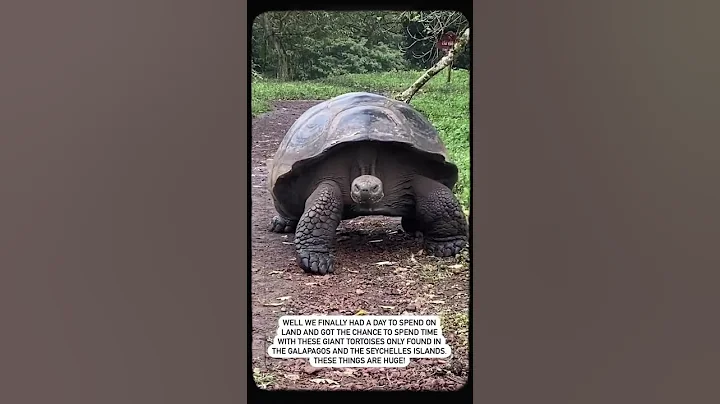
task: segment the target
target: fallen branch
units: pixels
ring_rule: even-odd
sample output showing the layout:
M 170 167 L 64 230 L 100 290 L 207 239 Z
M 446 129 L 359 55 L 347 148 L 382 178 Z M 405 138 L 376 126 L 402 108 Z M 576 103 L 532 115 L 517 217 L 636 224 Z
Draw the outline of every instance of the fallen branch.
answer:
M 439 61 L 432 67 L 426 71 L 407 89 L 393 98 L 404 102 L 409 103 L 413 96 L 435 75 L 445 68 L 451 65 L 456 55 L 461 52 L 469 41 L 470 35 L 470 28 L 467 28 L 458 39 L 451 50 Z

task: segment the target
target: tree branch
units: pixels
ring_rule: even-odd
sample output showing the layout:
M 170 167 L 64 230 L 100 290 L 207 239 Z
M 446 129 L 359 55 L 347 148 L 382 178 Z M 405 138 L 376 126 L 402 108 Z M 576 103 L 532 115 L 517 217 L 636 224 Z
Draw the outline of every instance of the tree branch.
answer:
M 408 103 L 417 92 L 423 86 L 434 76 L 442 70 L 451 64 L 454 59 L 456 54 L 460 53 L 469 41 L 470 35 L 470 28 L 466 28 L 447 55 L 442 58 L 439 62 L 425 72 L 407 89 L 393 98 Z

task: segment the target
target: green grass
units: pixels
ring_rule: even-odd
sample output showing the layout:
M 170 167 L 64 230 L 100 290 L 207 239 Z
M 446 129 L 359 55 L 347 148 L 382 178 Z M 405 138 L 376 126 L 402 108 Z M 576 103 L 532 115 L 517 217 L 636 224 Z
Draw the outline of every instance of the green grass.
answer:
M 253 377 L 255 382 L 258 387 L 262 389 L 266 389 L 275 382 L 275 378 L 274 374 L 262 372 L 258 367 L 253 370 Z
M 464 208 L 468 211 L 470 198 L 470 160 L 469 139 L 470 133 L 469 112 L 469 73 L 463 70 L 453 71 L 451 83 L 446 82 L 447 74 L 444 70 L 431 79 L 412 99 L 411 105 L 425 115 L 437 129 L 449 153 L 450 159 L 459 167 L 459 179 L 454 191 Z M 369 74 L 351 74 L 304 82 L 281 82 L 273 80 L 262 80 L 254 81 L 251 86 L 252 100 L 252 115 L 256 116 L 269 110 L 271 101 L 314 99 L 323 100 L 352 91 L 365 91 L 388 94 L 403 91 L 413 83 L 422 73 L 420 70 Z

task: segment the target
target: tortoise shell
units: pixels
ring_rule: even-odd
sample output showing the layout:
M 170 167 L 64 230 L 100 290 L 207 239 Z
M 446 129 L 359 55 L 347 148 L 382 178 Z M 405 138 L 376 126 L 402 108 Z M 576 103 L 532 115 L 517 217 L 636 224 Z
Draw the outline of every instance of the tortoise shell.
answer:
M 445 163 L 451 169 L 445 171 L 445 177 L 437 179 L 452 188 L 457 180 L 457 167 L 449 160 L 447 151 L 436 130 L 426 117 L 406 103 L 368 92 L 351 92 L 325 101 L 310 108 L 299 117 L 287 132 L 269 166 L 269 187 L 271 192 L 299 167 L 318 162 L 338 145 L 349 142 L 368 141 L 391 142 L 403 144 L 418 154 L 417 163 L 421 164 L 428 159 Z

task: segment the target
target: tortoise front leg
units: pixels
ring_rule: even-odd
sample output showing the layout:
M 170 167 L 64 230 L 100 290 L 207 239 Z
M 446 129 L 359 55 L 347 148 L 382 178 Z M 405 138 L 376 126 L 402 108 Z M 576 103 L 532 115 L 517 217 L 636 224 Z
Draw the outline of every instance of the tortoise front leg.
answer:
M 323 275 L 334 272 L 334 259 L 336 243 L 336 231 L 341 221 L 343 204 L 340 187 L 334 181 L 325 181 L 320 184 L 306 201 L 305 211 L 298 222 L 296 229 L 294 242 L 298 256 L 298 265 L 307 273 Z
M 279 213 L 272 218 L 269 227 L 269 231 L 277 233 L 290 233 L 295 232 L 298 221 L 299 220 L 290 218 L 283 210 L 275 200 L 274 202 L 275 210 Z
M 439 257 L 447 257 L 456 255 L 465 247 L 468 241 L 468 222 L 457 199 L 450 189 L 444 185 L 429 178 L 419 176 L 413 182 L 416 203 L 415 210 L 415 219 L 412 224 L 417 227 L 423 232 L 425 248 L 429 254 Z

